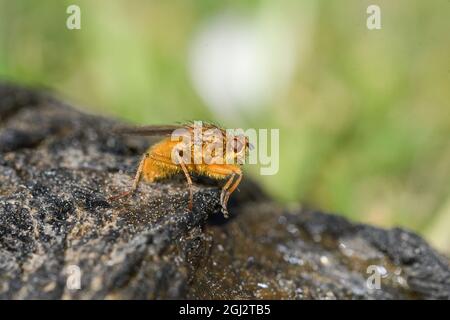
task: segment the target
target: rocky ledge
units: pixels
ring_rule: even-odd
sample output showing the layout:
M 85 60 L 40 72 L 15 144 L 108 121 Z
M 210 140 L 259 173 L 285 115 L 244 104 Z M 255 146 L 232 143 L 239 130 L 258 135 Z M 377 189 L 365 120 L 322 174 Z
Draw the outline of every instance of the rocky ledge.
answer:
M 0 298 L 7 299 L 185 299 L 400 299 L 407 298 L 450 299 L 450 273 L 449 260 L 435 251 L 418 235 L 401 229 L 385 230 L 366 225 L 352 223 L 338 216 L 309 210 L 284 208 L 270 199 L 246 176 L 240 192 L 233 195 L 229 207 L 232 217 L 226 221 L 220 212 L 219 198 L 220 190 L 216 183 L 197 177 L 193 212 L 187 210 L 188 193 L 183 177 L 152 184 L 142 184 L 133 197 L 112 203 L 107 200 L 109 196 L 129 187 L 140 155 L 151 142 L 147 138 L 114 136 L 110 130 L 116 121 L 82 113 L 43 92 L 2 84 L 0 88 Z

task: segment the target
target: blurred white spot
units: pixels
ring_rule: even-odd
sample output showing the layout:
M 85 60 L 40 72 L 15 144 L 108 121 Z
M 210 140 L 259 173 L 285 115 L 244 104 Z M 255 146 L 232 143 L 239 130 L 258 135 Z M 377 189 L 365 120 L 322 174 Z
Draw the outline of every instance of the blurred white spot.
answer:
M 388 274 L 388 272 L 384 266 L 377 265 L 376 267 L 379 274 L 383 277 L 387 276 Z
M 190 52 L 189 68 L 194 86 L 198 93 L 209 107 L 220 116 L 231 119 L 237 113 L 243 113 L 252 114 L 269 103 L 282 88 L 287 86 L 296 60 L 294 35 L 282 28 L 282 24 L 270 24 L 270 32 L 264 29 L 264 19 L 258 23 L 252 20 L 230 15 L 224 15 L 215 18 L 205 24 L 194 38 Z
M 267 284 L 263 283 L 258 283 L 257 286 L 261 288 L 265 288 L 265 289 L 269 287 Z
M 295 235 L 299 233 L 299 229 L 294 225 L 293 224 L 289 224 L 286 228 L 289 233 Z
M 328 257 L 325 256 L 321 256 L 320 258 L 320 262 L 324 265 L 328 265 L 329 263 L 329 261 Z

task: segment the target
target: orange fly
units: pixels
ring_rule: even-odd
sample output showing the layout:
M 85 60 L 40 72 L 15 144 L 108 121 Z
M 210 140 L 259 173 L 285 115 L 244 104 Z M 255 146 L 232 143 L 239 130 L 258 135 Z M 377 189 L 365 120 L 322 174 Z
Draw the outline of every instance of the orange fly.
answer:
M 186 178 L 189 189 L 189 210 L 193 209 L 193 192 L 191 174 L 203 175 L 218 180 L 227 180 L 222 189 L 220 200 L 224 216 L 228 218 L 227 203 L 229 198 L 241 181 L 243 174 L 241 169 L 242 159 L 246 157 L 251 146 L 246 136 L 242 134 L 229 136 L 225 130 L 215 125 L 197 122 L 181 125 L 153 126 L 117 128 L 115 133 L 144 136 L 167 136 L 159 142 L 150 147 L 142 157 L 137 170 L 131 190 L 114 196 L 109 199 L 114 200 L 131 195 L 137 188 L 141 179 L 149 183 L 183 172 Z

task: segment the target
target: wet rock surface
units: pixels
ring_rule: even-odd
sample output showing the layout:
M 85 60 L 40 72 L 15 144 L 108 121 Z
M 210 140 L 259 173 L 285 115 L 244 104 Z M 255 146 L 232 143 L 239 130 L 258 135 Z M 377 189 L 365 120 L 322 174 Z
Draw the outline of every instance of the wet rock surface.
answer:
M 0 299 L 118 299 L 122 298 L 137 299 L 171 298 L 216 299 L 249 298 L 268 299 L 355 299 L 450 298 L 450 273 L 449 260 L 435 251 L 417 235 L 400 229 L 385 230 L 353 223 L 334 215 L 298 209 L 286 209 L 271 200 L 246 176 L 240 192 L 233 195 L 230 204 L 231 220 L 222 218 L 218 201 L 220 191 L 218 183 L 198 178 L 196 182 L 194 211 L 187 211 L 188 192 L 182 176 L 152 184 L 142 184 L 133 197 L 111 203 L 106 198 L 129 187 L 140 155 L 151 142 L 147 138 L 114 136 L 109 132 L 115 121 L 81 113 L 46 94 L 4 84 L 0 88 Z

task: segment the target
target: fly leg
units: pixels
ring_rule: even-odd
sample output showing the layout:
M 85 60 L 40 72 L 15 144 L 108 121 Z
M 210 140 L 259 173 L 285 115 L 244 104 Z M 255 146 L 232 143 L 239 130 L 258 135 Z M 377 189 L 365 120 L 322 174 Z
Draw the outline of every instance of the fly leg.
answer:
M 192 180 L 190 176 L 187 168 L 180 155 L 177 156 L 178 159 L 177 159 L 179 163 L 186 178 L 188 184 L 189 192 L 189 200 L 188 207 L 191 212 L 193 208 L 193 185 Z
M 228 218 L 227 202 L 232 192 L 236 189 L 240 182 L 242 178 L 242 171 L 238 168 L 234 166 L 226 165 L 218 165 L 214 164 L 208 166 L 207 171 L 208 176 L 218 179 L 228 179 L 222 189 L 220 197 L 220 203 L 222 207 L 222 212 L 225 218 Z M 233 181 L 236 176 L 239 177 L 233 183 Z
M 225 185 L 222 187 L 222 191 L 220 197 L 220 202 L 222 205 L 225 195 L 226 195 L 226 191 L 230 186 L 231 185 L 233 180 L 235 176 L 235 173 L 232 173 L 230 177 L 227 181 Z
M 225 191 L 225 193 L 224 197 L 221 201 L 222 205 L 222 207 L 225 211 L 224 212 L 224 216 L 228 217 L 227 206 L 227 205 L 229 198 L 238 186 L 239 185 L 243 175 L 242 175 L 241 171 L 239 174 L 238 172 L 238 177 L 231 187 Z M 223 191 L 225 188 L 231 180 L 231 177 L 230 179 L 224 187 Z M 232 178 L 234 178 L 234 172 L 232 175 Z
M 142 158 L 139 164 L 131 189 L 127 191 L 114 196 L 112 196 L 107 200 L 112 201 L 114 201 L 124 197 L 126 197 L 134 193 L 137 188 L 140 181 L 145 161 L 146 161 L 150 154 L 146 153 L 142 156 Z

